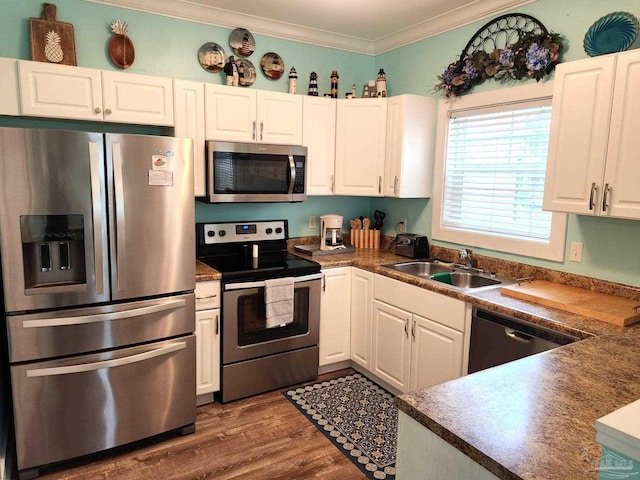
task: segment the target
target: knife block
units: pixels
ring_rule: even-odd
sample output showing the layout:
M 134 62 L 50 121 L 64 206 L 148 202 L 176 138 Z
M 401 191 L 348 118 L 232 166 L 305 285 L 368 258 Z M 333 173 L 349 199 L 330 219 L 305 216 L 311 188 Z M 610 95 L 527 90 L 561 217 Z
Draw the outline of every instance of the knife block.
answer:
M 351 242 L 354 248 L 376 249 L 380 249 L 380 230 L 351 229 Z

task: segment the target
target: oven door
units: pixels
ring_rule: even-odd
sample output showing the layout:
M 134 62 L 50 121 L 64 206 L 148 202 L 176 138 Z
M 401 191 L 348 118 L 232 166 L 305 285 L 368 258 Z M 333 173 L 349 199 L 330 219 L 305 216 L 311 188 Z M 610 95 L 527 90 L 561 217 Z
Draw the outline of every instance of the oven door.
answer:
M 223 364 L 227 365 L 232 363 L 317 345 L 319 336 L 320 299 L 321 288 L 321 273 L 294 278 L 294 322 L 279 327 L 266 328 L 264 285 L 263 281 L 231 283 L 224 285 L 222 322 L 223 342 Z

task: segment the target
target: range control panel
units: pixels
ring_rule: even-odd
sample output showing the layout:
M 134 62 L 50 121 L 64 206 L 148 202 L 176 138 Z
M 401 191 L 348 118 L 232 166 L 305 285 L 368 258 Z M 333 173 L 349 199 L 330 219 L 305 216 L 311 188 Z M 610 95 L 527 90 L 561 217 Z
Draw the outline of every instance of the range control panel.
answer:
M 234 222 L 226 223 L 211 223 L 199 224 L 198 227 L 202 229 L 202 238 L 205 245 L 241 242 L 255 242 L 274 240 L 286 240 L 288 235 L 286 220 L 270 220 L 268 221 Z

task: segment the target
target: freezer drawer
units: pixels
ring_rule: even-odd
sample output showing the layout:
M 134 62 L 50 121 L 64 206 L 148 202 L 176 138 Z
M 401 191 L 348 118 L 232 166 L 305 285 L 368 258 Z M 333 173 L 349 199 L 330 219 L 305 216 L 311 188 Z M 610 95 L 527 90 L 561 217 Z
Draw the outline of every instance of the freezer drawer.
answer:
M 102 353 L 45 362 L 15 365 L 11 369 L 18 469 L 23 470 L 87 454 L 127 443 L 194 423 L 196 415 L 195 380 L 195 337 L 190 335 L 171 340 Z
M 20 362 L 80 354 L 133 345 L 165 338 L 189 334 L 195 331 L 195 295 L 191 293 L 182 295 L 126 303 L 32 314 L 8 316 L 10 363 Z

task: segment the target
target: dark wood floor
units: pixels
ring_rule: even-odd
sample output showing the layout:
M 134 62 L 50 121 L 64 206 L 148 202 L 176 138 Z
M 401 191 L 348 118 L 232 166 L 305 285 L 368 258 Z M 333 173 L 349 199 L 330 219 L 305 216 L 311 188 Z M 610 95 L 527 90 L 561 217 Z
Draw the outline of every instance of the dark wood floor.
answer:
M 321 479 L 326 480 L 363 480 L 367 477 L 336 447 L 278 391 L 226 404 L 217 403 L 198 407 L 196 433 L 182 437 L 171 435 L 156 437 L 153 442 L 138 442 L 135 449 L 121 448 L 96 456 L 41 470 L 40 480 L 82 480 L 87 479 L 120 480 L 220 479 L 267 480 Z M 321 380 L 338 376 L 348 372 L 343 371 L 321 376 Z

